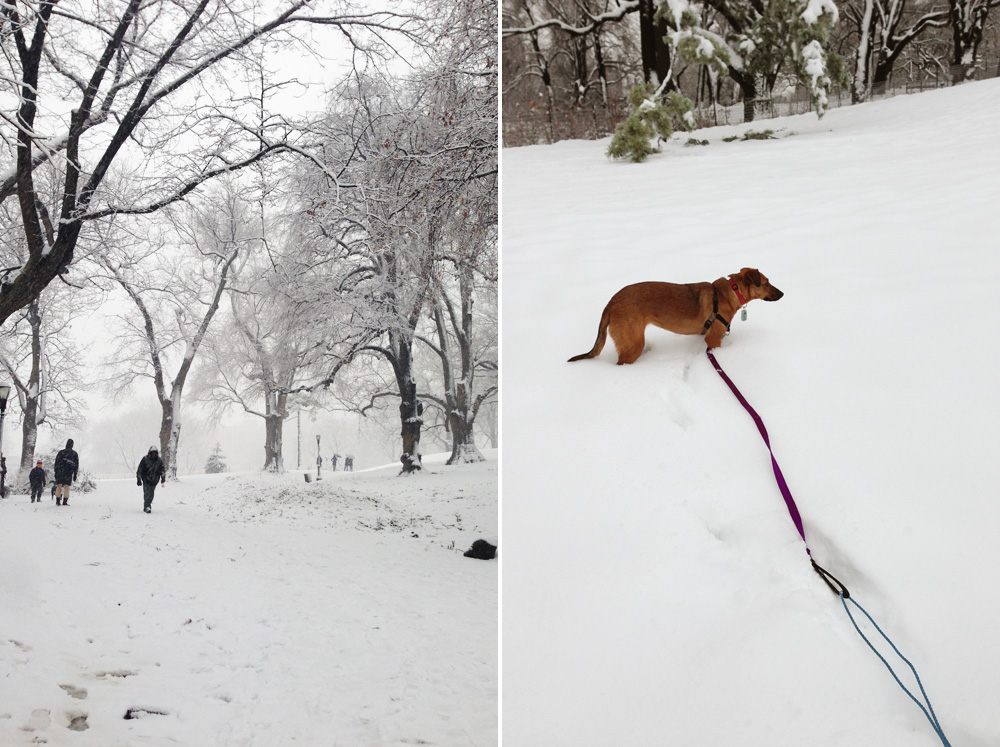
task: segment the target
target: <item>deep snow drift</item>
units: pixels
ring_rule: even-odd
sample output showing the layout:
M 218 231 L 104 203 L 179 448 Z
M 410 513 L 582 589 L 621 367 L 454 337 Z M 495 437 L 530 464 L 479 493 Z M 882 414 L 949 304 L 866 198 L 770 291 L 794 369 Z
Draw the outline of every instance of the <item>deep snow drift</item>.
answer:
M 96 492 L 72 495 L 69 506 L 57 508 L 47 494 L 40 505 L 15 495 L 0 504 L 0 744 L 92 745 L 96 747 L 254 745 L 495 745 L 497 732 L 497 562 L 467 559 L 460 554 L 479 537 L 497 541 L 497 465 L 495 453 L 486 464 L 445 467 L 441 459 L 427 458 L 427 474 L 397 478 L 398 468 L 326 475 L 322 482 L 306 485 L 301 474 L 190 477 L 158 489 L 150 516 L 142 513 L 141 489 L 130 480 L 100 482 Z
M 712 369 L 700 338 L 649 329 L 644 354 L 633 366 L 617 367 L 611 341 L 598 359 L 567 364 L 566 358 L 591 349 L 604 303 L 623 285 L 645 280 L 710 281 L 748 266 L 760 268 L 786 295 L 776 303 L 753 302 L 715 355 L 765 421 L 777 457 L 804 519 L 807 538 L 817 560 L 841 578 L 918 669 L 945 732 L 955 747 L 994 747 L 1000 743 L 1000 581 L 995 550 L 1000 534 L 997 367 L 1000 336 L 992 316 L 1000 282 L 1000 137 L 1000 79 L 831 111 L 680 135 L 644 165 L 611 162 L 603 155 L 608 142 L 568 142 L 503 151 L 503 177 L 503 735 L 505 744 L 586 747 L 665 745 L 716 747 L 941 745 L 930 725 L 852 628 L 839 601 L 813 572 L 774 481 L 768 455 L 752 421 Z M 722 142 L 750 130 L 774 129 L 777 140 Z M 710 141 L 708 146 L 683 147 L 689 136 Z

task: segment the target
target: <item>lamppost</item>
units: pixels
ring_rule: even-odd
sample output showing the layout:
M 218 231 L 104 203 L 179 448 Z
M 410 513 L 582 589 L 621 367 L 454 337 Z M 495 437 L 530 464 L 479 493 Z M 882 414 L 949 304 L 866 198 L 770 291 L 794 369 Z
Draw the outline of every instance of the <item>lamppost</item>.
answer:
M 7 402 L 10 392 L 11 386 L 4 384 L 0 386 L 0 497 L 5 496 L 5 482 L 6 468 L 2 445 L 3 443 L 3 422 L 5 414 Z
M 317 447 L 317 457 L 316 461 L 317 467 L 317 480 L 322 480 L 321 468 L 322 470 L 322 459 L 320 451 L 320 436 L 318 433 L 316 437 Z

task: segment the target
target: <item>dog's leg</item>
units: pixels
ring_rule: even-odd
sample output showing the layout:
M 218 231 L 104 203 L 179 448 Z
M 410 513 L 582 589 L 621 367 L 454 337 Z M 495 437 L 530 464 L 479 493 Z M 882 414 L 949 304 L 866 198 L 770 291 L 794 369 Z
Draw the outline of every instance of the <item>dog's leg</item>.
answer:
M 708 349 L 713 349 L 719 347 L 725 335 L 725 326 L 720 322 L 716 321 L 712 326 L 707 334 L 706 333 L 705 339 Z
M 619 356 L 617 364 L 620 365 L 633 363 L 638 359 L 644 350 L 645 338 L 645 324 L 639 323 L 626 324 L 619 327 L 612 323 L 609 332 L 615 344 Z

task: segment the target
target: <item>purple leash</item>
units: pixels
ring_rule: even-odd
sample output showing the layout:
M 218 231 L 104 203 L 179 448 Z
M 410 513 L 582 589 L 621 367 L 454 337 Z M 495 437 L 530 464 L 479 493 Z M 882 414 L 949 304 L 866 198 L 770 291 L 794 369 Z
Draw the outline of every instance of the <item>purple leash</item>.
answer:
M 854 599 L 850 599 L 850 593 L 842 583 L 816 563 L 806 542 L 802 520 L 796 505 L 771 448 L 767 432 L 762 420 L 718 363 L 710 349 L 706 349 L 707 356 L 715 369 L 753 419 L 770 453 L 772 466 L 777 484 L 786 504 L 788 511 L 803 542 L 813 568 L 841 601 L 855 629 L 868 646 L 884 664 L 898 685 L 921 709 L 942 742 L 943 747 L 952 747 L 944 733 L 917 672 L 912 663 L 902 655 L 896 646 L 875 622 L 866 610 Z M 905 662 L 913 674 L 919 687 L 923 702 L 916 697 L 903 683 L 887 660 L 876 648 L 871 641 L 862 631 L 847 605 L 847 599 L 860 610 L 903 662 Z
M 736 386 L 720 366 L 710 349 L 706 349 L 707 356 L 715 369 L 753 419 L 770 453 L 772 467 L 778 487 L 783 497 L 792 520 L 804 544 L 812 566 L 832 591 L 838 596 L 842 595 L 846 598 L 850 598 L 850 593 L 844 585 L 827 571 L 817 564 L 813 558 L 805 538 L 804 528 L 800 514 L 774 455 L 764 423 L 758 414 L 748 402 Z

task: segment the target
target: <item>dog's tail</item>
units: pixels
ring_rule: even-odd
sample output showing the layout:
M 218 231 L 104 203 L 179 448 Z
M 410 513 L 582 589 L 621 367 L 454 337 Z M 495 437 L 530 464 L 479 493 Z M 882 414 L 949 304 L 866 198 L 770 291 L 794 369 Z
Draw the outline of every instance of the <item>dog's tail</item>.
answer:
M 610 318 L 609 308 L 605 307 L 600 322 L 596 342 L 589 352 L 571 357 L 567 362 L 572 362 L 584 359 L 594 358 L 600 354 L 605 344 Z

